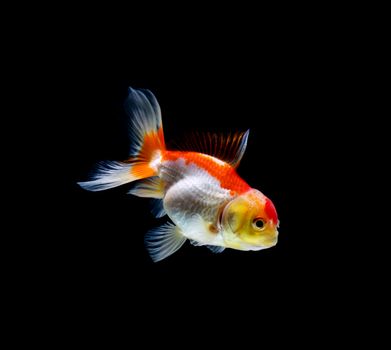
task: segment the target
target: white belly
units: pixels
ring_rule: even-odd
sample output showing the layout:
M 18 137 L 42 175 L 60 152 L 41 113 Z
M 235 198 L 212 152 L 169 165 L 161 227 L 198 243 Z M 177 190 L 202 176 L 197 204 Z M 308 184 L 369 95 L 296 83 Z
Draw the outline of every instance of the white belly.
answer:
M 167 185 L 166 193 L 163 202 L 165 210 L 174 223 L 180 228 L 185 236 L 202 244 L 208 244 L 221 245 L 222 238 L 219 229 L 218 221 L 220 213 L 224 207 L 232 198 L 230 191 L 221 187 L 219 181 L 213 177 L 206 171 L 193 164 L 187 164 L 180 159 L 174 162 L 167 162 L 160 170 L 160 176 Z

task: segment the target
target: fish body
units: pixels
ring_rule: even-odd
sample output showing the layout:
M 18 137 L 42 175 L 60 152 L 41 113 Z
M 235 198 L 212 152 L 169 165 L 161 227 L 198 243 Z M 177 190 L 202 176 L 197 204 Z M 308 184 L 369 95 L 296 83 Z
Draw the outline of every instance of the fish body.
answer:
M 211 156 L 192 152 L 168 152 L 163 159 L 170 159 L 162 161 L 159 172 L 161 178 L 167 186 L 165 195 L 163 199 L 164 207 L 168 215 L 182 231 L 186 237 L 198 243 L 225 247 L 221 234 L 217 234 L 219 230 L 219 217 L 226 204 L 236 195 L 237 191 L 243 192 L 244 189 L 249 189 L 248 185 L 239 177 L 231 166 Z
M 271 200 L 257 190 L 252 188 L 238 175 L 236 171 L 247 145 L 248 132 L 225 136 L 207 135 L 198 137 L 197 145 L 198 151 L 178 151 L 166 149 L 159 104 L 153 94 L 147 90 L 136 90 L 129 87 L 129 95 L 124 106 L 130 118 L 132 147 L 129 158 L 123 162 L 109 161 L 100 163 L 89 181 L 79 182 L 80 186 L 88 190 L 97 191 L 104 190 L 134 181 L 139 180 L 129 193 L 140 197 L 155 198 L 153 213 L 158 217 L 168 215 L 172 222 L 151 230 L 145 235 L 145 243 L 152 259 L 156 262 L 167 257 L 179 249 L 188 238 L 193 245 L 205 245 L 216 253 L 228 248 L 243 250 L 259 250 L 275 246 L 278 234 L 277 228 L 279 223 L 276 210 Z

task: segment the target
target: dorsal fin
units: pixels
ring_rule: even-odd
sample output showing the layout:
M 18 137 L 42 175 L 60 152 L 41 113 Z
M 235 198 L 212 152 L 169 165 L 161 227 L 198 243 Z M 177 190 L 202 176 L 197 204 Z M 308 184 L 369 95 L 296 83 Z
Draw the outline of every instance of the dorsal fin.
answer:
M 193 151 L 203 153 L 217 158 L 228 163 L 234 168 L 238 167 L 246 149 L 249 130 L 242 132 L 231 133 L 227 135 L 210 133 L 200 133 L 196 132 L 189 135 L 179 148 L 185 151 Z

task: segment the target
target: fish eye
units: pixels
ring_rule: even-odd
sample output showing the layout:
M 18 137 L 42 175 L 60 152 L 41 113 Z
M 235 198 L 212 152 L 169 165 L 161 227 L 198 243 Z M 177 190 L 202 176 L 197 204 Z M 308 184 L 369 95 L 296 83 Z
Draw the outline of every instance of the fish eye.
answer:
M 265 223 L 263 219 L 261 218 L 255 218 L 253 221 L 253 225 L 254 229 L 259 230 L 260 230 L 264 229 L 265 225 Z

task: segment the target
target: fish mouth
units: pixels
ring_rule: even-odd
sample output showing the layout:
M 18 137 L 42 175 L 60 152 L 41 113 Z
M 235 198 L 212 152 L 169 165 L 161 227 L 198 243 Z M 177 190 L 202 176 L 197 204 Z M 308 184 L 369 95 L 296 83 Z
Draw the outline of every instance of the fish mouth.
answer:
M 269 243 L 264 244 L 266 243 L 264 243 L 261 245 L 252 246 L 249 250 L 257 251 L 267 249 L 274 247 L 277 243 L 277 240 L 273 241 L 275 242 Z
M 271 238 L 265 238 L 261 240 L 263 241 L 253 242 L 252 243 L 248 242 L 242 246 L 246 247 L 248 248 L 243 250 L 251 250 L 256 251 L 271 248 L 277 244 L 278 242 L 278 237 L 276 236 Z
M 278 239 L 279 233 L 277 229 L 275 229 L 273 237 L 271 238 L 270 239 L 272 246 L 276 245 L 278 241 Z
M 274 246 L 278 243 L 278 231 L 276 231 L 276 233 L 273 237 L 267 238 L 262 240 L 261 246 L 266 249 L 266 248 L 270 248 Z
M 271 240 L 271 241 L 266 243 L 266 244 L 263 245 L 267 248 L 269 248 L 275 246 L 278 242 L 277 236 L 275 239 Z

